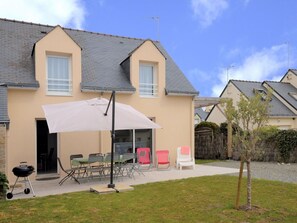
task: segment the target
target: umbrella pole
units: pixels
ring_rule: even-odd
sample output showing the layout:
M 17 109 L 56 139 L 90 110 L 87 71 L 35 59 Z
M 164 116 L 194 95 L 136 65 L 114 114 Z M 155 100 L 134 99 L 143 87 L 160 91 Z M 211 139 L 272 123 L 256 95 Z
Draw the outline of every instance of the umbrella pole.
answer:
M 109 102 L 108 109 L 111 101 L 112 99 L 112 130 L 111 135 L 112 139 L 111 148 L 111 162 L 110 179 L 110 184 L 108 184 L 108 188 L 114 188 L 115 186 L 115 184 L 113 182 L 113 167 L 114 155 L 114 151 L 115 133 L 115 91 L 112 91 L 112 94 Z M 107 110 L 106 113 L 107 115 Z

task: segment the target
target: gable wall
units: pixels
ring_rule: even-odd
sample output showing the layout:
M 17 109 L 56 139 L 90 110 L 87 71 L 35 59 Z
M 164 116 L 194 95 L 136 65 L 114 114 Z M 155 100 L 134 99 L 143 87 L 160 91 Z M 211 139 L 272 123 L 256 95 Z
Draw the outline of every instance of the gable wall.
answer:
M 216 105 L 209 115 L 206 121 L 213 122 L 219 125 L 222 123 L 226 122 L 226 118 L 224 114 L 224 107 L 223 109 L 222 105 L 219 104 L 217 105 Z M 240 95 L 241 93 L 235 86 L 232 82 L 229 82 L 228 86 L 226 88 L 223 93 L 222 92 L 221 98 L 231 98 L 233 99 L 233 103 L 235 106 L 240 99 Z
M 292 84 L 296 89 L 297 87 L 297 75 L 293 73 L 293 72 L 289 70 L 286 75 L 282 78 L 281 82 L 288 83 Z

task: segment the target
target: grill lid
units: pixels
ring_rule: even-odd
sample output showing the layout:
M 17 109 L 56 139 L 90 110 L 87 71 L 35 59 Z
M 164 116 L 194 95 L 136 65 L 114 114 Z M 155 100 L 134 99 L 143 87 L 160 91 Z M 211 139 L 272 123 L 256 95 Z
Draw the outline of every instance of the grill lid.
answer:
M 34 172 L 34 167 L 30 165 L 19 165 L 21 166 L 14 167 L 12 171 L 13 172 L 15 176 L 20 177 L 26 177 L 30 175 Z

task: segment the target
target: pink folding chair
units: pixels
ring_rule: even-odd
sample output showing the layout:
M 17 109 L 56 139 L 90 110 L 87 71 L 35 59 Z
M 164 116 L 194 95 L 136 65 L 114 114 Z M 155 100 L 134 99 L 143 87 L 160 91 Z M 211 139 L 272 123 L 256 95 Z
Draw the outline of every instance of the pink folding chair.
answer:
M 141 167 L 145 166 L 145 167 L 147 166 L 149 170 L 151 166 L 151 159 L 150 148 L 137 148 L 137 157 L 138 163 Z
M 158 170 L 160 165 L 164 166 L 164 164 L 167 170 L 170 166 L 170 162 L 169 151 L 167 150 L 157 150 L 156 153 L 157 164 L 157 168 Z

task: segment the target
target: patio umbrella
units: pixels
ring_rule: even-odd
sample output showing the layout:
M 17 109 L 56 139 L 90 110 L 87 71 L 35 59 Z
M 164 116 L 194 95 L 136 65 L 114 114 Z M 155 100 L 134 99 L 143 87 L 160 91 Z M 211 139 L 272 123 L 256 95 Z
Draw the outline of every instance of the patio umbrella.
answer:
M 44 111 L 50 133 L 84 131 L 99 131 L 110 130 L 112 139 L 111 152 L 111 170 L 110 183 L 107 187 L 114 187 L 113 180 L 113 154 L 114 148 L 115 130 L 134 129 L 151 129 L 160 128 L 160 126 L 152 121 L 143 114 L 132 107 L 125 104 L 115 102 L 115 92 L 112 92 L 110 100 L 102 98 L 96 98 L 88 100 L 62 103 L 58 104 L 44 105 L 42 107 Z M 112 104 L 112 110 L 108 109 Z

